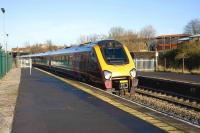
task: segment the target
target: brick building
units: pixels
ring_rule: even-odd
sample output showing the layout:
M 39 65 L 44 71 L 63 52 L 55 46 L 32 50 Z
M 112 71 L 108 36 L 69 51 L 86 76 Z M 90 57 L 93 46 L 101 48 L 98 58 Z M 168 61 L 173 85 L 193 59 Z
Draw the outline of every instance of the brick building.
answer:
M 179 43 L 179 39 L 188 37 L 191 35 L 187 34 L 169 34 L 167 35 L 162 35 L 158 36 L 154 39 L 156 39 L 156 47 L 158 51 L 173 49 L 177 48 L 177 44 Z

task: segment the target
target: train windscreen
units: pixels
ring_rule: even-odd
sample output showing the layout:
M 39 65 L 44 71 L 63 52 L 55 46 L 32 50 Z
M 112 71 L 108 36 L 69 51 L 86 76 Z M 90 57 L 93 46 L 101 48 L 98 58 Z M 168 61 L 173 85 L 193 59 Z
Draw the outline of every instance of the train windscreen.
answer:
M 101 45 L 101 51 L 105 60 L 107 63 L 108 64 L 116 65 L 119 64 L 126 64 L 128 63 L 128 59 L 125 51 L 122 45 L 123 44 L 118 43 L 120 42 L 114 41 L 107 41 L 106 43 L 105 41 L 103 45 Z

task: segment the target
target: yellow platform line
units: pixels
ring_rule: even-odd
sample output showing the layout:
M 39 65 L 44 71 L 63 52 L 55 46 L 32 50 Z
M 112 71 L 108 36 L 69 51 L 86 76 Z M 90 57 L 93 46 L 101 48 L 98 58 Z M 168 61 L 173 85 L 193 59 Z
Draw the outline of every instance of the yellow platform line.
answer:
M 166 123 L 151 116 L 140 112 L 123 104 L 120 103 L 113 100 L 112 99 L 102 95 L 98 94 L 90 89 L 87 88 L 83 85 L 78 82 L 63 78 L 56 75 L 40 69 L 36 68 L 38 70 L 54 77 L 66 83 L 75 87 L 76 88 L 81 90 L 98 98 L 118 108 L 130 114 L 151 124 L 165 131 L 172 133 L 177 133 L 184 132 L 172 126 L 167 123 Z

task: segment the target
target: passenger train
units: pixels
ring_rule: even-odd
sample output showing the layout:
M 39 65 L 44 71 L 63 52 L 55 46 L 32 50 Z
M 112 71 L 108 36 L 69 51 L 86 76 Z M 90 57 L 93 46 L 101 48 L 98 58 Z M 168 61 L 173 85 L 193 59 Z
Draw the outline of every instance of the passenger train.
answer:
M 49 68 L 53 68 L 60 69 L 66 72 L 72 76 L 85 81 L 89 81 L 98 84 L 102 85 L 105 90 L 110 92 L 114 92 L 127 91 L 133 93 L 136 87 L 137 87 L 138 81 L 136 77 L 136 70 L 134 62 L 126 46 L 115 40 L 102 40 L 95 42 L 91 42 L 68 48 L 36 54 L 25 56 L 27 57 L 31 57 L 34 66 L 45 66 Z

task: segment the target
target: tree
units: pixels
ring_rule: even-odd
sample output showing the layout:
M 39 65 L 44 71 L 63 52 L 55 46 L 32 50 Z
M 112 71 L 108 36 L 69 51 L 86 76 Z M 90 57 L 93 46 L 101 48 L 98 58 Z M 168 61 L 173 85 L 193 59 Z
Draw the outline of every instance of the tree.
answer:
M 154 46 L 155 48 L 155 42 L 154 38 L 156 33 L 156 31 L 152 25 L 147 25 L 149 26 L 146 26 L 141 29 L 139 35 L 140 33 L 140 37 L 143 42 L 145 42 L 145 43 L 148 48 L 149 49 L 153 49 Z
M 77 42 L 79 43 L 77 44 L 87 43 L 88 42 L 92 42 L 104 39 L 108 38 L 106 37 L 108 36 L 104 35 L 90 34 L 92 35 L 88 35 L 86 36 L 84 35 L 80 36 L 80 37 Z
M 140 33 L 140 37 L 146 40 L 150 40 L 155 37 L 156 31 L 152 25 L 147 25 L 149 26 L 146 26 L 141 29 L 139 35 Z
M 55 44 L 54 46 L 51 40 L 47 40 L 46 42 L 47 43 L 42 45 L 47 45 L 47 51 L 57 50 L 58 48 Z
M 109 32 L 109 38 L 118 40 L 122 39 L 120 38 L 123 37 L 125 33 L 125 29 L 121 27 L 112 27 Z
M 194 19 L 192 20 L 186 25 L 184 29 L 184 33 L 193 35 L 198 34 L 200 34 L 200 20 L 198 19 Z
M 50 51 L 59 49 L 60 47 L 57 46 L 53 44 L 51 40 L 48 40 L 44 43 L 38 43 L 30 45 L 31 44 L 27 44 L 26 49 L 27 47 L 30 51 L 30 53 L 35 54 L 33 53 L 38 53 Z

